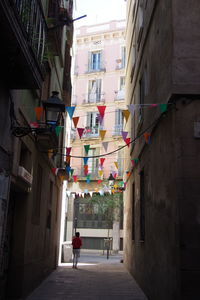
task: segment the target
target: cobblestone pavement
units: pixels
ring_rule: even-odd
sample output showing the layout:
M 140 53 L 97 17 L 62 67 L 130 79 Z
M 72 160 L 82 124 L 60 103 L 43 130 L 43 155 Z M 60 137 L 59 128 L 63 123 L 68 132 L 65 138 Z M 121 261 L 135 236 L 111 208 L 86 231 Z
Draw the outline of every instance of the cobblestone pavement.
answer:
M 48 277 L 26 300 L 83 300 L 81 299 L 90 300 L 147 300 L 147 299 L 130 274 L 125 269 L 119 259 L 111 257 L 109 261 L 107 260 L 98 262 L 96 257 L 96 263 L 94 257 L 89 259 L 85 255 L 83 261 L 90 260 L 90 263 L 80 263 L 77 269 L 72 269 L 72 264 L 65 264 L 65 266 L 61 266 Z

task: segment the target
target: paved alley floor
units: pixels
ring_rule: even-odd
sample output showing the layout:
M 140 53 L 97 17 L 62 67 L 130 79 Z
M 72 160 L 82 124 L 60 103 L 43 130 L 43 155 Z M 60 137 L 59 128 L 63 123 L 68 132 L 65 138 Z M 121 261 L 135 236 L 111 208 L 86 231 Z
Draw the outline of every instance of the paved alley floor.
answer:
M 147 300 L 147 299 L 130 274 L 125 269 L 122 263 L 120 263 L 120 256 L 111 256 L 108 260 L 104 257 L 90 254 L 81 255 L 81 261 L 77 269 L 72 269 L 72 264 L 63 264 L 46 279 L 26 300 L 76 300 L 88 299 L 89 300 Z

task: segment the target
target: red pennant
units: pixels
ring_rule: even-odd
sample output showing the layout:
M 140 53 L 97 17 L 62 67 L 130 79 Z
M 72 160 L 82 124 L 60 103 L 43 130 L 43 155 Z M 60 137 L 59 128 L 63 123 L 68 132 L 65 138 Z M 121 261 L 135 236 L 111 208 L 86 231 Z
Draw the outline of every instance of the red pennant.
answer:
M 43 112 L 43 107 L 35 107 L 36 119 L 39 120 L 40 120 Z
M 57 174 L 58 169 L 56 168 L 52 168 L 52 171 L 54 175 L 58 175 Z
M 99 185 L 102 181 L 103 180 L 98 180 L 97 182 Z
M 117 173 L 115 173 L 114 176 L 115 180 L 117 177 Z
M 86 128 L 77 128 L 78 133 L 80 138 L 81 138 L 85 129 Z
M 100 116 L 103 118 L 104 117 L 104 113 L 105 113 L 106 106 L 97 106 L 97 107 L 99 111 Z
M 130 138 L 126 138 L 125 141 L 125 142 L 129 148 L 130 146 Z
M 100 158 L 100 164 L 102 167 L 105 160 L 105 158 Z
M 78 179 L 77 175 L 74 175 L 73 178 L 74 182 L 77 182 L 78 180 Z
M 87 176 L 88 174 L 88 169 L 84 169 L 84 175 Z
M 66 150 L 66 155 L 69 156 L 71 151 L 71 148 L 73 147 L 67 147 Z

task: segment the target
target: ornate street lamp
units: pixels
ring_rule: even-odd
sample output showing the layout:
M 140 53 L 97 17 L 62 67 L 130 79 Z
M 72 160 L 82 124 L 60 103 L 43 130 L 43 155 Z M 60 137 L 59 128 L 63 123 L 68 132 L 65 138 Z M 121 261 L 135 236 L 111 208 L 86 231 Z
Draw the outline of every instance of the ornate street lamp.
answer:
M 109 185 L 109 186 L 113 186 L 115 179 L 112 174 L 111 172 L 110 175 L 108 179 Z
M 63 112 L 64 114 L 65 110 L 65 105 L 62 100 L 58 98 L 58 96 L 59 92 L 55 91 L 53 91 L 51 97 L 47 100 L 42 102 L 45 114 L 45 123 L 43 123 L 41 127 L 30 127 L 32 126 L 25 127 L 17 126 L 12 128 L 12 134 L 17 137 L 22 137 L 31 133 L 33 133 L 37 135 L 40 135 L 46 133 L 55 131 L 55 127 L 58 123 Z

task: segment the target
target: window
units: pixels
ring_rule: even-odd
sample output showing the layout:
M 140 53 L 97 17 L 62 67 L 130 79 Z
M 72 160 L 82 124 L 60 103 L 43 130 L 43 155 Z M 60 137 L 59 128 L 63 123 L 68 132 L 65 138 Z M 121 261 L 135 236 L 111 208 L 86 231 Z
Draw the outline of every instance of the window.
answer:
M 133 183 L 132 188 L 132 240 L 135 240 L 135 183 Z
M 118 109 L 115 112 L 115 123 L 113 135 L 121 135 L 121 131 L 123 130 L 123 119 L 124 119 L 123 115 L 122 110 Z
M 140 1 L 139 7 L 138 10 L 138 35 L 137 39 L 138 47 L 139 48 L 142 36 L 143 30 L 144 15 L 143 8 L 143 1 Z
M 125 68 L 126 60 L 126 48 L 123 46 L 121 49 L 121 68 Z
M 89 80 L 88 89 L 88 103 L 93 103 L 100 102 L 101 98 L 101 79 L 97 79 L 93 80 Z
M 115 100 L 123 100 L 125 97 L 125 76 L 121 76 L 120 78 L 119 85 L 119 90 L 114 93 L 116 93 L 116 97 Z
M 145 237 L 145 185 L 144 170 L 140 172 L 140 240 L 143 241 L 144 241 Z
M 89 158 L 88 161 L 88 173 L 94 176 L 98 175 L 99 162 L 99 158 L 93 157 L 94 158 Z M 91 148 L 88 153 L 88 156 L 95 156 L 99 154 L 99 148 Z
M 91 52 L 90 54 L 89 67 L 89 71 L 100 71 L 101 69 L 102 53 L 101 51 L 94 51 L 96 52 Z
M 98 117 L 98 113 L 96 112 L 89 112 L 87 113 L 87 117 L 86 134 L 88 136 L 98 136 L 99 134 L 100 123 Z

